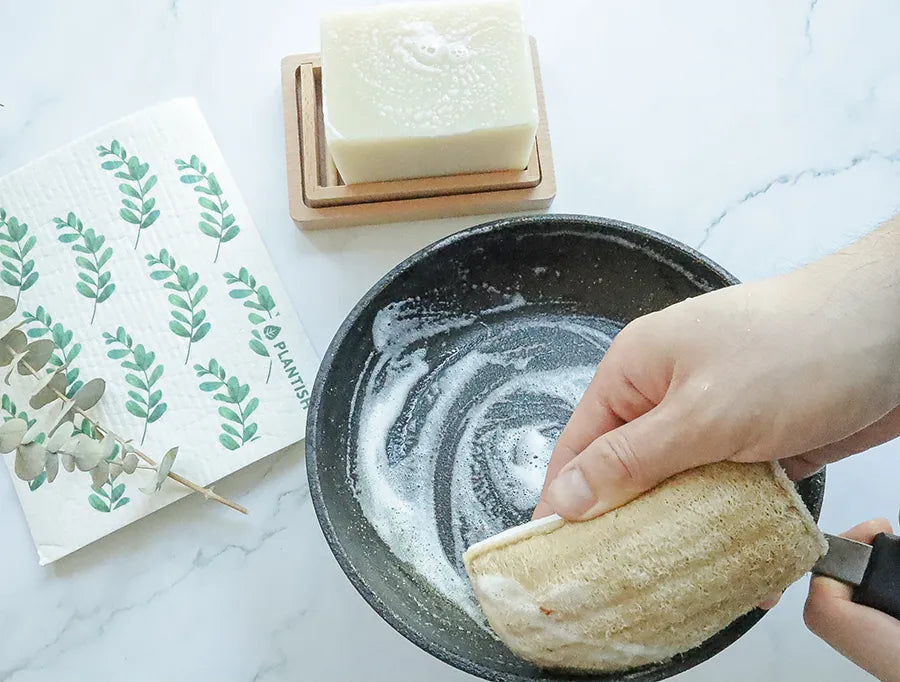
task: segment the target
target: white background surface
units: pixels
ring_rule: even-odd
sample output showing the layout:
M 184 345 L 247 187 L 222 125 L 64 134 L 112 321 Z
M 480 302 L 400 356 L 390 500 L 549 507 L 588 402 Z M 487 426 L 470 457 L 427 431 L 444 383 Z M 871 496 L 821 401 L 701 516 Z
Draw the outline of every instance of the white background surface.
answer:
M 700 248 L 744 280 L 788 270 L 845 243 L 890 215 L 900 204 L 900 8 L 894 0 L 851 2 L 843 0 L 544 2 L 526 2 L 527 23 L 539 42 L 559 188 L 554 211 L 594 213 L 643 224 Z M 113 679 L 456 681 L 470 679 L 420 651 L 383 623 L 353 591 L 325 546 L 310 504 L 300 448 L 279 459 L 265 461 L 223 483 L 219 489 L 252 509 L 249 519 L 189 498 L 46 569 L 38 567 L 18 504 L 4 476 L 0 486 L 0 681 Z M 476 222 L 478 218 L 302 234 L 287 217 L 279 64 L 285 54 L 317 50 L 317 5 L 306 0 L 247 2 L 172 0 L 56 2 L 0 0 L 0 174 L 120 116 L 172 96 L 196 94 L 313 342 L 321 354 L 352 303 L 387 269 L 422 245 Z M 726 652 L 678 678 L 686 682 L 772 680 L 842 682 L 869 679 L 806 631 L 800 618 L 805 584 L 796 585 L 772 614 Z M 900 498 L 900 442 L 831 468 L 822 526 L 836 532 L 875 514 L 895 518 Z

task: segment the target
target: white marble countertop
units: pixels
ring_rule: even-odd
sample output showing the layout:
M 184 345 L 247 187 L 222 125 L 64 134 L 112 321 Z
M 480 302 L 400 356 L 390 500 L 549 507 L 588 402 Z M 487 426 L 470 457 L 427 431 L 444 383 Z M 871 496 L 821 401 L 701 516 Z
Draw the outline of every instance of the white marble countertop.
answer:
M 527 21 L 539 43 L 559 185 L 554 211 L 606 215 L 645 225 L 700 248 L 744 280 L 763 277 L 811 260 L 865 232 L 900 207 L 900 5 L 894 0 L 847 2 L 840 0 L 543 2 L 526 2 Z M 447 681 L 471 679 L 419 650 L 392 630 L 358 597 L 334 561 L 318 528 L 307 490 L 301 447 L 252 467 L 218 487 L 252 509 L 248 519 L 189 498 L 49 567 L 39 568 L 10 483 L 0 476 L 0 681 L 127 679 L 133 682 L 196 679 L 236 680 Z M 173 96 L 198 97 L 292 298 L 320 354 L 352 303 L 387 269 L 421 246 L 481 219 L 475 218 L 305 234 L 296 229 L 287 215 L 279 66 L 282 55 L 317 50 L 317 5 L 357 5 L 363 2 L 160 0 L 60 2 L 0 0 L 0 174 L 122 115 Z M 677 679 L 687 681 L 806 680 L 844 682 L 869 678 L 806 631 L 801 620 L 804 580 L 755 629 L 723 653 Z M 900 500 L 900 441 L 832 467 L 821 523 L 836 532 L 873 515 L 895 517 Z

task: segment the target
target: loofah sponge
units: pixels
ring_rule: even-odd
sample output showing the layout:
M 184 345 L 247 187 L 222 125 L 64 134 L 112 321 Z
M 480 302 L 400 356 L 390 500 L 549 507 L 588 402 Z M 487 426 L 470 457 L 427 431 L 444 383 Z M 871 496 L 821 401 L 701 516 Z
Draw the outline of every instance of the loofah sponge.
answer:
M 594 520 L 569 524 L 555 516 L 513 528 L 470 547 L 463 557 L 476 596 L 495 633 L 518 655 L 543 667 L 595 672 L 621 670 L 661 661 L 695 647 L 768 597 L 800 578 L 827 549 L 827 544 L 794 488 L 777 464 L 720 462 L 677 475 L 637 499 Z

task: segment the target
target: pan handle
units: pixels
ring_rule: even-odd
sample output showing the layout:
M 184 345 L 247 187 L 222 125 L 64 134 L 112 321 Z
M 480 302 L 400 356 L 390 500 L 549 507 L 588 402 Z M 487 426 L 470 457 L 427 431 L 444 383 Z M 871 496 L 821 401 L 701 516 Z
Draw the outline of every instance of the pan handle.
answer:
M 873 539 L 871 555 L 861 583 L 854 589 L 853 596 L 854 602 L 877 609 L 900 620 L 900 536 L 887 533 L 880 533 Z

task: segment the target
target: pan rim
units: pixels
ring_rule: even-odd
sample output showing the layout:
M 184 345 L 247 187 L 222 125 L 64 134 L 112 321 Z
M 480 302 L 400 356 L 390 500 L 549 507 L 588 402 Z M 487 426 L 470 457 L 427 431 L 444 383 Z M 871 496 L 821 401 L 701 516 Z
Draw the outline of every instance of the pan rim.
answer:
M 651 229 L 616 219 L 578 214 L 548 213 L 497 219 L 470 227 L 440 239 L 420 249 L 389 270 L 365 293 L 347 315 L 335 333 L 322 359 L 311 393 L 306 426 L 305 455 L 307 476 L 310 494 L 320 528 L 331 551 L 346 577 L 366 603 L 393 629 L 425 652 L 466 673 L 495 682 L 533 682 L 534 678 L 495 670 L 440 646 L 430 639 L 421 635 L 393 612 L 379 594 L 371 589 L 346 552 L 337 536 L 318 477 L 318 434 L 324 390 L 334 366 L 333 362 L 347 335 L 360 316 L 383 291 L 409 268 L 430 255 L 458 242 L 501 230 L 513 232 L 524 227 L 544 226 L 549 231 L 567 232 L 587 228 L 584 233 L 610 231 L 627 236 L 638 236 L 674 250 L 700 263 L 712 278 L 719 278 L 729 286 L 741 283 L 736 277 L 720 265 L 692 247 Z M 765 615 L 765 611 L 755 609 L 732 622 L 727 633 L 721 631 L 712 637 L 721 637 L 713 650 L 706 655 L 699 656 L 686 652 L 670 659 L 656 676 L 650 670 L 657 665 L 623 671 L 623 681 L 635 675 L 644 682 L 668 678 L 694 667 L 720 653 L 742 636 Z M 555 680 L 592 680 L 594 674 L 560 673 L 548 678 Z M 816 520 L 822 500 L 820 495 L 811 511 Z M 818 475 L 824 490 L 824 469 Z

